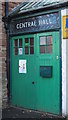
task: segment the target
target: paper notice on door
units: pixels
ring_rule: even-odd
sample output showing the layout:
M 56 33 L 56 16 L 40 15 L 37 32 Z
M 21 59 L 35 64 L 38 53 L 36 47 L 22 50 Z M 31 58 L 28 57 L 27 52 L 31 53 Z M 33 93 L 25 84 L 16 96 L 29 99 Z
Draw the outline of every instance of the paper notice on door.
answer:
M 22 48 L 19 48 L 19 55 L 22 55 Z
M 19 60 L 19 73 L 26 73 L 26 60 Z

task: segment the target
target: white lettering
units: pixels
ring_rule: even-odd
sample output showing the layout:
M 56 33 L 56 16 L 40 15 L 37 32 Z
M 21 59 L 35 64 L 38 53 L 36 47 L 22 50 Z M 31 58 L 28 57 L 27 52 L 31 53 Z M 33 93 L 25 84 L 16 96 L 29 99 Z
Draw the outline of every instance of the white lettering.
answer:
M 39 20 L 39 25 L 42 25 L 42 20 Z
M 43 24 L 45 24 L 45 20 L 43 20 Z
M 50 20 L 49 18 L 49 23 L 52 24 L 51 18 Z
M 17 23 L 16 28 L 19 29 L 19 24 L 18 25 Z
M 28 27 L 30 27 L 30 22 L 28 22 Z
M 16 27 L 18 29 L 26 28 L 31 27 L 37 26 L 36 23 L 37 22 L 38 22 L 38 25 L 41 26 L 51 24 L 56 24 L 56 17 L 55 16 L 50 18 L 49 17 L 47 18 L 43 18 L 38 20 L 38 21 L 35 20 L 27 22 L 22 23 L 22 22 L 17 24 Z
M 44 20 L 39 20 L 39 25 L 45 25 L 45 20 L 43 19 Z
M 28 22 L 25 22 L 25 26 L 27 29 Z
M 25 28 L 25 23 L 22 23 L 22 28 Z
M 20 30 L 22 27 L 22 23 L 19 24 Z
M 34 21 L 34 26 L 36 26 L 36 21 Z
M 48 24 L 48 19 L 46 19 L 46 24 Z
M 34 26 L 33 20 L 31 23 L 31 27 Z

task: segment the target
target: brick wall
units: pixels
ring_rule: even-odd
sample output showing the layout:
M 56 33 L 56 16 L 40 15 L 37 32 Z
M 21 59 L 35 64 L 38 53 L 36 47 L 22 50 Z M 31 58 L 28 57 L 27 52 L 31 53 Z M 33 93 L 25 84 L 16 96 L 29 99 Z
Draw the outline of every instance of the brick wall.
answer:
M 10 12 L 14 7 L 18 7 L 16 6 L 18 5 L 22 2 L 8 2 L 8 7 L 9 5 L 8 11 Z M 3 9 L 2 14 L 4 17 L 5 13 L 5 2 L 2 2 L 2 7 Z
M 5 107 L 8 105 L 7 102 L 7 80 L 8 82 L 7 77 L 7 71 L 6 58 L 7 46 L 6 48 L 7 44 L 7 39 L 6 35 L 7 37 L 5 28 L 4 23 L 3 21 L 2 23 L 2 17 L 5 16 L 5 3 L 3 2 L 1 2 L 0 7 L 0 29 L 1 27 L 0 32 L 0 75 L 1 73 L 0 77 L 1 77 L 2 74 L 2 78 L 0 78 L 1 79 L 2 81 L 2 106 Z M 11 10 L 19 4 L 21 3 L 19 2 L 14 3 L 16 2 L 9 2 L 8 5 L 9 6 L 8 10 L 10 11 Z M 1 89 L 0 90 L 0 96 L 1 94 Z M 0 83 L 0 88 L 1 88 L 1 84 Z M 1 96 L 0 98 L 1 100 Z
M 2 22 L 2 104 L 4 108 L 7 104 L 7 78 L 6 65 L 6 61 L 5 63 L 6 59 L 6 31 L 4 26 L 4 22 Z M 2 3 L 2 16 L 5 16 L 5 3 Z
M 3 97 L 2 101 L 2 105 L 6 106 L 7 104 L 7 74 L 6 69 L 7 71 L 6 64 L 6 40 L 7 42 L 6 35 L 6 31 L 4 27 L 4 23 L 2 21 L 2 97 Z
M 0 120 L 2 116 L 2 5 L 0 1 Z
M 21 3 L 22 2 L 8 2 L 9 8 L 9 12 L 15 7 Z

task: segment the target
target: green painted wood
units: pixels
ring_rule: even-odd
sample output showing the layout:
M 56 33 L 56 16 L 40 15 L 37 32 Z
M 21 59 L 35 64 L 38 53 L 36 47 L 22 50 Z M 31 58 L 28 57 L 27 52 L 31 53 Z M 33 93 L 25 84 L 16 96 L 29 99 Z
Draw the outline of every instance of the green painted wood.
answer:
M 35 98 L 36 94 L 36 85 L 33 85 L 32 83 L 33 81 L 36 82 L 36 76 L 35 69 L 36 71 L 35 64 L 36 59 L 35 61 L 36 58 L 34 53 L 34 55 L 27 55 L 23 54 L 22 56 L 20 55 L 16 55 L 15 57 L 14 53 L 14 49 L 12 45 L 12 103 L 13 105 L 22 106 L 28 108 L 30 108 L 35 109 L 36 105 L 36 96 Z M 27 73 L 25 74 L 19 73 L 19 60 L 23 60 L 24 59 L 27 61 L 26 65 L 27 69 Z M 26 38 L 34 37 L 34 35 L 30 35 L 26 36 L 22 37 L 23 36 L 17 37 L 13 37 L 12 40 L 12 44 L 14 44 L 14 39 L 18 38 L 16 39 L 22 38 L 23 42 L 23 46 L 25 45 L 24 40 Z M 35 43 L 35 40 L 34 41 Z M 24 49 L 23 50 L 24 52 Z
M 11 68 L 12 78 L 12 97 L 11 99 L 12 105 L 15 105 L 30 109 L 38 110 L 58 114 L 60 113 L 60 53 L 59 36 L 59 32 L 52 32 L 48 33 L 42 33 L 31 35 L 26 35 L 22 36 L 12 37 L 11 41 L 12 43 L 12 51 L 11 56 L 12 56 L 11 60 L 12 62 L 11 61 L 12 70 Z M 14 39 L 19 38 L 17 39 L 22 38 L 23 42 L 23 49 L 25 44 L 24 41 L 25 38 L 31 38 L 29 37 L 34 37 L 34 51 L 35 49 L 34 55 L 25 55 L 23 52 L 23 55 L 14 55 Z M 53 39 L 53 53 L 51 54 L 40 54 L 40 45 L 39 40 L 40 36 L 49 36 L 47 35 L 52 35 Z M 44 78 L 40 76 L 40 66 L 53 66 L 53 74 L 52 78 Z M 23 60 L 23 59 L 27 60 L 26 67 L 27 65 L 27 73 L 25 74 L 20 74 L 19 71 L 19 60 Z M 33 81 L 36 84 L 32 84 Z M 25 49 L 22 50 L 25 51 Z M 58 60 L 57 58 L 58 55 Z
M 37 34 L 37 47 L 38 45 L 37 54 L 37 72 L 38 70 L 37 75 L 37 90 L 38 88 L 37 93 L 38 91 L 37 95 L 39 96 L 37 96 L 38 100 L 37 98 L 38 103 L 37 104 L 37 108 L 40 110 L 49 112 L 57 114 L 61 113 L 60 112 L 60 55 L 59 48 L 60 50 L 59 45 L 59 32 L 53 32 L 51 33 L 52 32 L 48 33 Z M 53 39 L 53 53 L 51 54 L 41 54 L 40 56 L 39 52 L 40 54 L 39 49 L 39 37 L 42 36 L 49 36 L 47 35 L 52 35 Z M 53 74 L 52 78 L 42 78 L 39 74 L 39 67 L 42 66 L 53 66 Z M 57 57 L 58 55 L 58 59 L 57 61 Z

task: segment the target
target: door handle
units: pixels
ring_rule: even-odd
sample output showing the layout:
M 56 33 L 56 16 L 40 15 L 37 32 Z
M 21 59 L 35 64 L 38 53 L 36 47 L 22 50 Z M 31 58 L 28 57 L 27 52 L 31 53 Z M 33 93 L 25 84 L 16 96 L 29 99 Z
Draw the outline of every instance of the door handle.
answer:
M 34 80 L 32 83 L 33 84 L 35 84 Z

